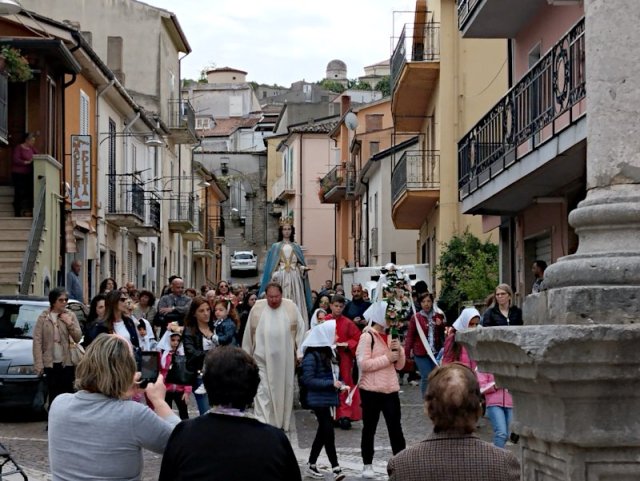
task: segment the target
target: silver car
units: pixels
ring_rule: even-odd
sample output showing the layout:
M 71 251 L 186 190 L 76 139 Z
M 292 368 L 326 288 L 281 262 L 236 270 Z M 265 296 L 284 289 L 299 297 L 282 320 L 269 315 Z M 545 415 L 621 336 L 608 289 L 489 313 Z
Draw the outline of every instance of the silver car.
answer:
M 30 408 L 38 412 L 43 409 L 44 400 L 42 393 L 44 386 L 41 379 L 35 374 L 32 347 L 32 335 L 38 316 L 49 307 L 48 299 L 44 297 L 28 296 L 0 296 L 0 408 Z M 86 317 L 86 306 L 76 301 L 70 300 L 68 306 L 76 315 L 82 327 Z

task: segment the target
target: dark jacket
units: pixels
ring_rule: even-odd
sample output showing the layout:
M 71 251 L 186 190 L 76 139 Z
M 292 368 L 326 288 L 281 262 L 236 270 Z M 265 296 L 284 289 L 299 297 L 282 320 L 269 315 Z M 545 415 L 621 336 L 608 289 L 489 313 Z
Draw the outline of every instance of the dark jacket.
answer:
M 523 325 L 522 310 L 516 306 L 512 306 L 509 308 L 508 319 L 501 313 L 498 306 L 495 305 L 485 311 L 482 320 L 482 326 L 485 327 L 506 326 L 511 325 Z
M 338 394 L 334 385 L 334 381 L 331 362 L 330 359 L 324 360 L 320 352 L 313 348 L 307 348 L 302 363 L 302 382 L 307 389 L 307 403 L 310 408 L 323 407 L 338 406 Z
M 182 340 L 186 358 L 187 358 L 187 367 L 193 372 L 197 372 L 202 371 L 204 360 L 206 353 L 203 349 L 203 335 L 197 327 L 193 330 L 189 327 L 185 327 L 183 334 Z M 213 333 L 214 331 L 213 322 L 209 322 L 209 327 Z
M 110 332 L 107 327 L 104 320 L 94 325 L 90 330 L 87 337 L 85 335 L 85 345 L 87 346 L 99 335 L 103 333 L 111 334 L 114 332 Z M 131 318 L 124 316 L 123 315 L 122 319 L 131 339 L 131 343 L 134 347 L 139 348 L 138 332 L 135 324 Z

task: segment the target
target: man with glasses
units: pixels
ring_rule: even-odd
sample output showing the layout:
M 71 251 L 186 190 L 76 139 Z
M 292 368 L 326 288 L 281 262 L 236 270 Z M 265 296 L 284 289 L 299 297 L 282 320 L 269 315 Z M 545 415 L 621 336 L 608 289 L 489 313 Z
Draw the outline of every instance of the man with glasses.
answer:
M 154 325 L 159 326 L 161 330 L 160 337 L 164 334 L 169 323 L 174 322 L 183 325 L 185 315 L 188 311 L 192 298 L 184 294 L 184 282 L 182 278 L 176 277 L 171 281 L 170 288 L 170 292 L 162 297 L 158 303 L 157 314 L 154 320 Z

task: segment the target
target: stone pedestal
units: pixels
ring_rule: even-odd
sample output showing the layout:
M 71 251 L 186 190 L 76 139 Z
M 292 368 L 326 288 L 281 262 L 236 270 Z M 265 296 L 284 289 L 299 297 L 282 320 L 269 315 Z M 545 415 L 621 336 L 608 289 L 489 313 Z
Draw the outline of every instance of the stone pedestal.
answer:
M 637 57 L 640 50 L 640 0 L 585 0 L 587 119 L 587 196 L 568 218 L 580 238 L 577 254 L 561 258 L 544 272 L 547 291 L 527 297 L 524 306 L 525 327 L 485 328 L 462 336 L 482 370 L 495 373 L 497 384 L 507 386 L 514 396 L 514 432 L 521 435 L 523 481 L 640 481 L 640 298 L 640 62 Z

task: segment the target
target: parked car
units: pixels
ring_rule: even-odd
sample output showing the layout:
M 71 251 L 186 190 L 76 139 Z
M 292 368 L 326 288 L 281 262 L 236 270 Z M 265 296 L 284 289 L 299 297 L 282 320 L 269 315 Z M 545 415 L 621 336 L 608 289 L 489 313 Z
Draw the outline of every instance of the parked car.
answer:
M 32 346 L 32 335 L 38 316 L 50 306 L 47 297 L 25 296 L 0 296 L 0 408 L 30 408 L 37 411 L 43 410 L 43 397 L 37 393 L 43 390 L 40 377 L 35 375 Z M 81 326 L 86 322 L 86 306 L 77 301 L 70 300 L 67 307 L 74 312 Z
M 242 271 L 245 272 L 249 272 L 252 274 L 257 275 L 258 271 L 257 262 L 257 257 L 253 251 L 236 251 L 231 257 L 231 273 Z

